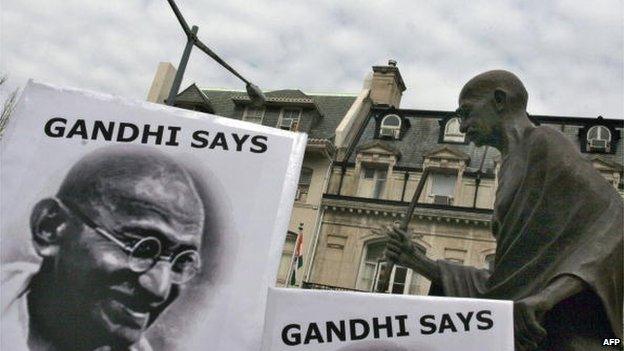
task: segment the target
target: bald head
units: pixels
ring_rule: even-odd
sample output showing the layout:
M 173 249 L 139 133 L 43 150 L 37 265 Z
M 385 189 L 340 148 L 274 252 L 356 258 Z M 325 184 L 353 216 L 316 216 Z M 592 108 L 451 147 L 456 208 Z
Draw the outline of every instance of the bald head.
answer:
M 511 111 L 525 111 L 528 99 L 528 94 L 523 84 L 517 76 L 509 71 L 501 70 L 492 70 L 480 74 L 471 79 L 468 83 L 465 84 L 461 91 L 459 99 L 469 99 L 475 97 L 481 97 L 484 95 L 488 95 L 492 96 L 497 90 L 503 91 L 506 96 L 508 106 Z
M 57 195 L 62 200 L 70 201 L 88 211 L 88 208 L 104 208 L 113 212 L 121 207 L 142 207 L 156 212 L 173 216 L 187 223 L 201 223 L 203 216 L 203 206 L 191 177 L 177 162 L 165 155 L 152 149 L 125 146 L 123 147 L 115 146 L 97 150 L 80 159 L 69 171 L 62 184 Z

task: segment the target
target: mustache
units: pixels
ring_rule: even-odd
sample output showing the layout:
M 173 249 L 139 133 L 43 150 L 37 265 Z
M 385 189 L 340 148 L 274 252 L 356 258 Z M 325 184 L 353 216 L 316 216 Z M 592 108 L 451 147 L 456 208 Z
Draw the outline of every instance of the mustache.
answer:
M 138 312 L 151 312 L 159 310 L 159 308 L 169 300 L 171 293 L 164 299 L 155 297 L 137 284 L 133 284 L 129 282 L 124 282 L 121 284 L 110 286 L 107 292 L 107 297 L 119 301 L 127 307 Z
M 160 300 L 156 301 L 147 294 L 140 288 L 135 286 L 125 281 L 124 283 L 110 287 L 107 291 L 106 298 L 116 300 L 131 310 L 141 313 L 149 313 L 149 319 L 146 326 L 148 327 L 152 325 L 155 321 L 172 303 L 175 300 L 180 296 L 180 287 L 176 285 L 173 285 L 168 296 L 165 300 Z

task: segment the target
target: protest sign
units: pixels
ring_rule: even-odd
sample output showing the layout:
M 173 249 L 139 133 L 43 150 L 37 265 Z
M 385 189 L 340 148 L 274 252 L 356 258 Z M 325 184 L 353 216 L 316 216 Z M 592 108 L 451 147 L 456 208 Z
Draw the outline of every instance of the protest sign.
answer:
M 290 350 L 295 351 L 442 351 L 513 351 L 513 303 L 509 301 L 434 297 L 426 296 L 377 294 L 353 292 L 341 292 L 271 288 L 269 292 L 262 351 Z
M 76 350 L 82 349 L 185 350 L 254 350 L 260 344 L 268 285 L 274 284 L 306 141 L 304 135 L 206 114 L 112 96 L 28 82 L 1 144 L 1 270 L 1 350 L 53 349 Z

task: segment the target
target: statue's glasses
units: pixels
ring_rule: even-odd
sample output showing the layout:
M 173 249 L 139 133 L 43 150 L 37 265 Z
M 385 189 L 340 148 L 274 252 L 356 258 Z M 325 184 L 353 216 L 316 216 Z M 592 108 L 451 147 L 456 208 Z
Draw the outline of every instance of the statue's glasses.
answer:
M 63 201 L 56 199 L 60 206 L 77 217 L 86 225 L 100 235 L 119 246 L 127 255 L 128 259 L 128 265 L 132 271 L 139 273 L 145 272 L 154 266 L 159 261 L 165 261 L 170 263 L 171 277 L 171 281 L 175 284 L 183 284 L 187 282 L 195 276 L 201 267 L 201 262 L 199 252 L 193 249 L 186 249 L 170 255 L 162 255 L 162 243 L 157 237 L 150 236 L 133 239 L 133 235 L 124 235 L 125 241 L 121 240 L 97 224 L 87 216 L 76 206 L 67 201 Z

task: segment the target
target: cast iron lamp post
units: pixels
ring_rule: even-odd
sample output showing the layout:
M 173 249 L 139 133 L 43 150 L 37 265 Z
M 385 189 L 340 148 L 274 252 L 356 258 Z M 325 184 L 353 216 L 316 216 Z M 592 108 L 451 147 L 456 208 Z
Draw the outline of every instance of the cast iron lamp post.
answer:
M 217 62 L 245 83 L 247 92 L 252 104 L 258 106 L 266 103 L 266 98 L 260 89 L 241 75 L 202 42 L 197 38 L 198 26 L 189 27 L 182 15 L 174 0 L 168 0 L 169 3 L 181 26 L 187 37 L 187 43 L 185 48 L 168 97 L 166 101 L 168 105 L 173 106 L 177 94 L 179 90 L 186 66 L 193 46 L 195 46 Z

